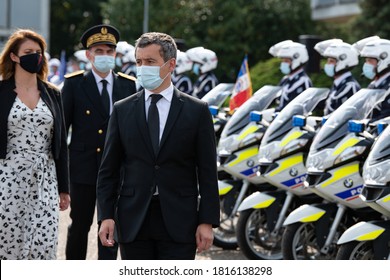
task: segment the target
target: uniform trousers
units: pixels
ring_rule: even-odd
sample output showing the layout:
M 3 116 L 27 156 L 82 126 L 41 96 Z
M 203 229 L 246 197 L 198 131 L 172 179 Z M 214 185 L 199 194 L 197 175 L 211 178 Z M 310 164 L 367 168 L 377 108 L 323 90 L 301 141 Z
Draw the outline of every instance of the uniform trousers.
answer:
M 147 213 L 140 230 L 137 235 L 135 240 L 133 242 L 125 243 L 120 243 L 121 258 L 124 260 L 191 260 L 195 259 L 196 251 L 196 243 L 179 243 L 174 241 L 169 235 L 165 226 L 161 211 L 160 202 L 158 196 L 153 196 Z
M 70 195 L 71 199 L 70 210 L 70 217 L 72 221 L 68 228 L 66 248 L 66 259 L 71 260 L 84 260 L 86 259 L 88 243 L 88 235 L 91 226 L 94 221 L 94 215 L 96 203 L 96 185 L 88 185 L 71 183 L 70 188 Z M 101 243 L 97 232 L 98 246 L 98 260 L 113 260 L 117 259 L 118 246 L 110 247 L 104 247 Z

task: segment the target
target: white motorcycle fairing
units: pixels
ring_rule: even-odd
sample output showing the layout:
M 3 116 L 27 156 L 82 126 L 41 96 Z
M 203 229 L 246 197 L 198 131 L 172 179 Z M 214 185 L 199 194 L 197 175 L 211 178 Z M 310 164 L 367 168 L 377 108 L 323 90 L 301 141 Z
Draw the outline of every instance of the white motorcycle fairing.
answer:
M 326 212 L 325 210 L 311 205 L 306 204 L 299 207 L 290 213 L 286 219 L 283 224 L 283 226 L 287 226 L 287 225 L 299 222 L 304 223 L 314 222 L 320 219 Z
M 363 241 L 374 240 L 383 233 L 386 229 L 382 227 L 376 225 L 370 222 L 359 222 L 351 227 L 345 231 L 339 239 L 337 243 L 338 245 L 353 241 Z
M 238 211 L 241 211 L 253 208 L 253 209 L 257 209 L 266 208 L 270 206 L 276 199 L 276 198 L 267 194 L 257 191 L 249 196 L 243 200 L 238 209 Z

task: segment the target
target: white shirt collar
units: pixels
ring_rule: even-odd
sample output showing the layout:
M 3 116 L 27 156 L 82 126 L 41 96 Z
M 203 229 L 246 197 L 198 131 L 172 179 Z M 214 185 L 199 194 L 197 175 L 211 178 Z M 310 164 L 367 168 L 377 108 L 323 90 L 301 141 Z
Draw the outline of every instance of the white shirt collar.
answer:
M 159 93 L 160 94 L 162 95 L 164 99 L 166 99 L 170 103 L 173 97 L 173 93 L 174 89 L 172 82 L 169 87 Z M 151 94 L 155 94 L 149 90 L 145 89 L 145 100 L 146 102 L 149 98 Z
M 92 68 L 92 72 L 95 78 L 97 84 L 99 84 L 103 79 L 107 81 L 109 85 L 112 85 L 113 83 L 113 79 L 112 70 L 110 70 L 109 74 L 104 78 L 100 77 L 98 74 L 93 71 L 93 70 Z
M 348 72 L 343 73 L 343 74 L 335 79 L 334 80 L 334 85 L 337 86 L 345 79 L 350 76 L 352 75 L 351 72 L 348 71 Z

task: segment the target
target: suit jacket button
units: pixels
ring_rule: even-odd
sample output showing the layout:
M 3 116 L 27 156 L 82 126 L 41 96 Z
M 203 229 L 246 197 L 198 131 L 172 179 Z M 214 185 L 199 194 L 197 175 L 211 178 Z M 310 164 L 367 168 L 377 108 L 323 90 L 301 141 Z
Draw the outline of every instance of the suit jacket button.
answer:
M 102 151 L 100 150 L 102 149 L 98 148 L 95 150 L 99 153 Z
M 90 115 L 91 111 L 90 113 L 90 110 L 86 110 L 85 114 L 86 112 L 86 115 Z
M 156 165 L 154 166 L 155 170 L 157 170 L 161 167 L 158 165 Z
M 101 130 L 100 128 L 98 131 L 99 134 L 102 134 L 103 132 L 102 128 Z

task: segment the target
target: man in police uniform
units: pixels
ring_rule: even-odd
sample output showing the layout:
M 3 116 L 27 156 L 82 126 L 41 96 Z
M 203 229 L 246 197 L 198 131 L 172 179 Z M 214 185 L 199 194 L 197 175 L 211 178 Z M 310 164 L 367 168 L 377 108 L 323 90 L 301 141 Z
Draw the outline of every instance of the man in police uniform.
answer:
M 62 91 L 66 126 L 71 134 L 69 146 L 70 162 L 70 183 L 71 208 L 70 215 L 72 222 L 68 229 L 66 252 L 66 259 L 85 259 L 88 245 L 88 233 L 93 220 L 96 201 L 96 185 L 98 170 L 100 165 L 108 122 L 114 103 L 136 92 L 135 78 L 121 73 L 115 73 L 111 70 L 115 67 L 116 44 L 119 40 L 119 31 L 112 26 L 101 24 L 93 27 L 84 32 L 80 40 L 86 51 L 86 55 L 92 66 L 92 70 L 87 72 L 82 70 L 67 75 Z M 117 247 L 111 248 L 101 246 L 100 240 L 98 240 L 98 259 L 117 259 Z

